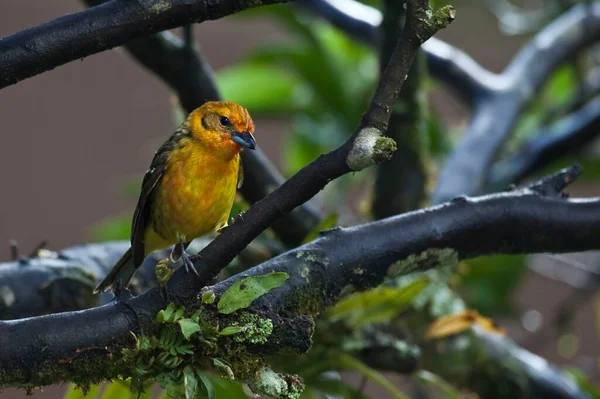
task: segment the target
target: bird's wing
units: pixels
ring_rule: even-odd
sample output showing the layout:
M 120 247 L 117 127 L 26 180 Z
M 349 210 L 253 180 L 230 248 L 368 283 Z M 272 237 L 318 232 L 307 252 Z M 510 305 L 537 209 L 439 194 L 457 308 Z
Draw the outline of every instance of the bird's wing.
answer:
M 132 223 L 131 237 L 132 255 L 134 264 L 138 267 L 143 261 L 145 257 L 145 249 L 144 238 L 146 230 L 151 219 L 151 197 L 156 187 L 167 169 L 168 159 L 171 152 L 177 145 L 178 141 L 182 138 L 191 134 L 184 123 L 156 152 L 150 166 L 143 179 L 141 191 L 136 208 L 134 212 Z
M 238 176 L 237 185 L 237 189 L 240 189 L 242 186 L 244 179 L 243 163 L 241 157 L 240 157 L 239 161 Z

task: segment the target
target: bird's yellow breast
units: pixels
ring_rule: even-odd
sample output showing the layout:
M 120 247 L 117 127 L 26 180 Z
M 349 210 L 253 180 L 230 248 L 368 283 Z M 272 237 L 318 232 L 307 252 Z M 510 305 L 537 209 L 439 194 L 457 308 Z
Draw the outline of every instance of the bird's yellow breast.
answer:
M 229 214 L 235 198 L 240 158 L 238 153 L 224 154 L 217 154 L 190 139 L 184 139 L 169 157 L 165 172 L 154 193 L 151 206 L 151 221 L 145 235 L 145 254 L 168 247 L 182 240 L 188 241 L 216 230 L 226 225 Z

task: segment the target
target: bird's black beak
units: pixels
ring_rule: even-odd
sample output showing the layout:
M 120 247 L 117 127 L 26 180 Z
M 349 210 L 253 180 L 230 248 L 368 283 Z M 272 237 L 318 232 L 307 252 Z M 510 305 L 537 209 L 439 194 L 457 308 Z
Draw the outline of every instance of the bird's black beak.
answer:
M 247 132 L 234 132 L 231 136 L 231 140 L 240 145 L 243 147 L 253 150 L 256 148 L 256 142 L 253 135 L 251 133 Z

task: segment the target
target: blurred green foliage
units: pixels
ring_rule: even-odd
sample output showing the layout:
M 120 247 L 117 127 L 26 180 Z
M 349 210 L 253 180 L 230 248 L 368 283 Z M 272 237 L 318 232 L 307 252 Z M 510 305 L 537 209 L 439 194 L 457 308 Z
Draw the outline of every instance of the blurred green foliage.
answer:
M 525 272 L 525 255 L 496 255 L 475 258 L 463 261 L 459 273 L 461 277 L 458 286 L 469 306 L 488 316 L 510 313 L 513 306 L 512 300 L 514 290 Z

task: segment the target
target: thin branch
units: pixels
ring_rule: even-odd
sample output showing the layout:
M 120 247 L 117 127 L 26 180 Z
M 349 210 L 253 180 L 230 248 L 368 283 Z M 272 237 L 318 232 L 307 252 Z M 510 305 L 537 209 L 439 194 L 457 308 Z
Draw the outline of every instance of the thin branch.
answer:
M 404 275 L 419 270 L 426 270 L 446 263 L 455 256 L 460 259 L 496 253 L 569 252 L 600 248 L 597 237 L 600 232 L 600 199 L 566 199 L 559 191 L 573 181 L 580 169 L 571 168 L 522 190 L 470 199 L 465 197 L 446 204 L 350 228 L 338 228 L 324 232 L 318 239 L 213 286 L 204 288 L 199 295 L 212 291 L 218 299 L 233 283 L 249 276 L 259 276 L 274 271 L 285 272 L 290 276 L 284 285 L 256 299 L 249 309 L 280 321 L 283 329 L 291 319 L 296 323 L 308 314 L 316 314 L 337 301 L 341 292 L 349 287 L 361 291 L 377 286 L 387 277 Z M 125 378 L 133 372 L 131 365 L 121 358 L 122 349 L 131 345 L 128 332 L 152 331 L 156 313 L 165 305 L 157 288 L 137 297 L 84 311 L 43 316 L 0 323 L 0 386 L 43 385 L 63 380 L 90 383 L 84 377 L 98 379 L 115 377 L 120 372 Z M 280 353 L 290 349 L 290 344 L 307 351 L 311 335 L 295 336 L 301 340 L 269 343 L 269 353 Z M 215 305 L 200 305 L 195 300 L 194 305 L 211 312 Z M 259 357 L 265 347 L 259 345 L 254 353 Z
M 450 157 L 439 178 L 432 203 L 440 203 L 460 195 L 472 195 L 481 192 L 486 183 L 492 162 L 512 131 L 515 123 L 525 107 L 529 104 L 545 81 L 558 66 L 588 46 L 600 39 L 600 3 L 580 4 L 575 6 L 541 31 L 526 45 L 517 54 L 501 75 L 506 84 L 504 88 L 495 91 L 476 104 L 468 130 Z
M 465 52 L 447 43 L 435 38 L 433 38 L 422 45 L 427 55 L 427 61 L 429 72 L 432 76 L 440 81 L 458 95 L 459 98 L 471 109 L 476 108 L 478 103 L 482 101 L 493 92 L 501 90 L 506 86 L 506 81 L 503 76 L 494 73 L 488 70 L 479 64 Z
M 106 3 L 56 19 L 42 25 L 19 32 L 0 40 L 0 89 L 72 61 L 109 49 L 122 45 L 131 40 L 158 32 L 192 23 L 218 19 L 225 16 L 245 9 L 267 4 L 279 3 L 285 0 L 224 0 L 220 1 L 160 0 L 132 1 L 126 0 L 111 0 Z
M 153 72 L 172 88 L 177 94 L 184 109 L 189 113 L 207 101 L 218 100 L 222 98 L 216 85 L 212 70 L 205 60 L 198 46 L 186 46 L 184 41 L 169 32 L 163 32 L 158 34 L 147 36 L 127 43 L 124 47 L 139 63 Z M 276 187 L 280 186 L 285 180 L 260 149 L 253 151 L 242 151 L 242 158 L 244 170 L 244 181 L 241 192 L 245 200 L 252 204 L 265 197 Z M 297 246 L 318 223 L 321 218 L 318 208 L 309 201 L 285 215 L 271 226 L 283 243 L 290 247 Z M 89 7 L 103 3 L 103 0 L 83 0 Z
M 500 76 L 489 71 L 480 65 L 464 52 L 436 38 L 432 38 L 421 45 L 427 56 L 428 68 L 433 77 L 441 81 L 451 89 L 456 92 L 463 102 L 471 107 L 489 92 L 503 88 L 504 82 Z M 379 49 L 381 39 L 379 27 L 383 19 L 381 12 L 375 8 L 353 0 L 302 0 L 298 4 L 319 15 L 354 39 Z
M 535 137 L 524 144 L 519 151 L 515 152 L 502 161 L 493 166 L 488 183 L 485 188 L 486 192 L 491 192 L 503 189 L 514 183 L 518 182 L 547 166 L 562 156 L 575 152 L 584 148 L 597 138 L 600 133 L 600 96 L 581 108 L 565 117 L 551 126 L 538 132 Z
M 387 136 L 396 141 L 398 148 L 390 160 L 377 166 L 377 172 L 374 188 L 374 197 L 371 207 L 371 212 L 375 218 L 380 219 L 420 208 L 425 196 L 425 188 L 427 181 L 424 158 L 424 148 L 423 137 L 425 137 L 425 115 L 428 105 L 427 101 L 421 94 L 423 78 L 426 72 L 424 53 L 420 49 L 412 65 L 391 116 Z M 395 0 L 386 0 L 382 2 L 384 17 L 381 27 L 383 37 L 380 54 L 380 66 L 382 72 L 395 46 L 397 37 L 403 26 L 405 11 L 402 3 Z

